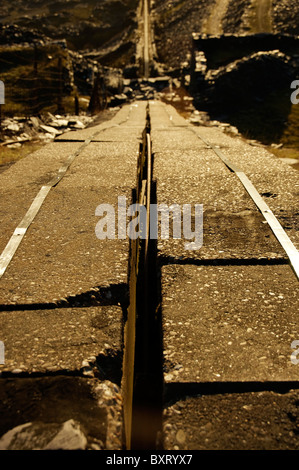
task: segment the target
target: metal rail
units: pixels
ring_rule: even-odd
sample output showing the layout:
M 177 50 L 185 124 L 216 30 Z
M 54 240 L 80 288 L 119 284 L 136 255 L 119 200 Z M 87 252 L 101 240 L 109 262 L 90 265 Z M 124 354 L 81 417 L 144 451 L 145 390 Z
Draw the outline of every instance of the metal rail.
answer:
M 125 441 L 127 450 L 141 450 L 155 447 L 158 429 L 161 429 L 161 404 L 163 375 L 161 371 L 161 356 L 160 323 L 158 311 L 159 299 L 157 284 L 156 240 L 150 238 L 150 218 L 151 202 L 155 196 L 154 185 L 152 178 L 152 152 L 149 113 L 146 126 L 143 133 L 138 160 L 137 177 L 137 187 L 133 194 L 133 203 L 136 202 L 146 208 L 146 217 L 141 220 L 139 211 L 139 228 L 142 232 L 142 236 L 130 241 L 129 278 L 128 280 L 130 297 L 127 321 L 125 327 L 122 389 L 123 393 Z
M 145 309 L 148 297 L 148 261 L 149 239 L 150 206 L 151 192 L 151 142 L 150 135 L 146 126 L 143 132 L 142 143 L 140 147 L 137 169 L 137 187 L 133 192 L 132 198 L 134 203 L 147 208 L 146 228 L 142 227 L 144 237 L 138 237 L 137 240 L 130 238 L 130 251 L 128 281 L 129 287 L 129 300 L 128 315 L 124 333 L 124 344 L 123 375 L 122 386 L 124 398 L 124 421 L 126 449 L 130 450 L 134 444 L 134 431 L 133 427 L 134 413 L 134 393 L 138 379 L 138 372 L 136 369 L 136 347 L 138 323 L 138 319 L 143 321 L 146 314 Z M 140 210 L 138 216 L 138 224 L 140 230 L 142 222 Z

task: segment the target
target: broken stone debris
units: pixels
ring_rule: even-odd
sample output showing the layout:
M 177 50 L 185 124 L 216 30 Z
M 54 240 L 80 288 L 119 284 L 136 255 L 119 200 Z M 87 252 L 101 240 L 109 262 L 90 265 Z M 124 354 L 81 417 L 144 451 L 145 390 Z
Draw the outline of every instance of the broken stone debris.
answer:
M 92 117 L 87 115 L 73 116 L 66 116 L 54 115 L 48 113 L 41 117 L 32 116 L 28 118 L 22 117 L 6 118 L 2 123 L 2 136 L 3 140 L 2 144 L 10 148 L 19 148 L 24 142 L 39 140 L 45 142 L 52 141 L 57 136 L 69 131 L 74 130 L 83 129 L 93 121 Z
M 87 446 L 87 439 L 78 422 L 71 419 L 61 424 L 53 423 L 30 422 L 20 425 L 12 429 L 2 436 L 0 440 L 0 450 L 85 450 Z

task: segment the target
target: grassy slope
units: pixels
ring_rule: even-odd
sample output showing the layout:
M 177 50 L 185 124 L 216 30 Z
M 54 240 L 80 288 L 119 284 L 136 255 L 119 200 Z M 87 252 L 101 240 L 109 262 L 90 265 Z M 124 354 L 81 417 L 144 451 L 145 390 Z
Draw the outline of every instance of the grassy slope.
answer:
M 89 48 L 106 47 L 107 42 L 121 37 L 126 29 L 132 27 L 134 20 L 134 12 L 140 0 L 113 0 L 102 2 L 95 0 L 88 0 L 84 2 L 77 0 L 70 0 L 66 2 L 62 0 L 34 0 L 29 3 L 22 0 L 2 0 L 1 4 L 0 21 L 5 24 L 16 24 L 26 29 L 37 28 L 39 32 L 53 38 L 66 38 L 68 47 L 75 50 Z M 38 74 L 34 74 L 34 51 L 33 47 L 22 48 L 15 46 L 11 48 L 0 47 L 0 78 L 6 84 L 6 103 L 4 111 L 6 115 L 19 114 L 37 114 L 40 110 L 56 112 L 59 95 L 60 73 L 58 61 L 61 57 L 63 69 L 66 65 L 67 59 L 67 52 L 56 46 L 38 48 Z M 134 52 L 129 42 L 102 60 L 103 65 L 121 67 L 129 62 Z M 74 104 L 74 98 L 69 95 L 69 91 L 65 85 L 63 91 L 65 112 L 73 112 Z M 81 110 L 86 104 L 86 98 L 81 104 Z M 67 74 L 63 75 L 64 84 Z M 130 35 L 127 40 L 130 41 Z
M 134 24 L 134 13 L 140 0 L 114 0 L 98 2 L 97 0 L 86 0 L 85 2 L 78 0 L 51 0 L 46 2 L 45 0 L 36 0 L 29 3 L 24 0 L 1 0 L 0 22 L 4 24 L 16 24 L 24 28 L 31 29 L 35 29 L 51 38 L 66 38 L 69 48 L 74 50 L 99 48 L 123 31 Z
M 65 76 L 66 78 L 66 68 L 68 57 L 67 52 L 58 46 L 49 46 L 39 47 L 36 54 L 33 47 L 29 47 L 23 48 L 16 46 L 12 48 L 0 48 L 1 79 L 5 84 L 6 103 L 3 108 L 5 115 L 30 115 L 39 113 L 41 110 L 55 112 L 58 106 L 60 82 L 62 86 L 62 96 L 66 96 L 70 94 L 66 89 Z M 36 57 L 37 70 L 34 69 L 35 58 Z M 67 105 L 69 98 L 64 100 L 64 105 Z M 59 62 L 61 59 L 61 69 Z

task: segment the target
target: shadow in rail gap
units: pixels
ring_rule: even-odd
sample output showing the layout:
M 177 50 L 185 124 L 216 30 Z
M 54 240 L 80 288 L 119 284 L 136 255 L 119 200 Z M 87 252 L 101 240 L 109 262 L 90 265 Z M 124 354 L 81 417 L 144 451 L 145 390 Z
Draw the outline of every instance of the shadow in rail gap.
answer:
M 132 449 L 157 449 L 161 448 L 160 440 L 162 431 L 163 365 L 161 304 L 161 287 L 160 282 L 161 278 L 157 263 L 157 240 L 149 240 L 149 248 L 146 268 L 141 270 L 137 284 L 137 301 L 136 308 L 137 312 L 136 325 L 135 375 L 132 414 L 132 428 L 131 445 Z
M 125 445 L 128 450 L 161 449 L 162 433 L 163 362 L 162 343 L 162 327 L 160 301 L 161 291 L 159 269 L 157 263 L 157 241 L 149 238 L 149 218 L 147 224 L 147 239 L 130 240 L 129 283 L 129 304 L 127 321 L 125 327 L 125 343 L 122 386 L 124 401 Z M 150 120 L 148 113 L 140 149 L 137 172 L 137 188 L 133 192 L 133 203 L 138 203 L 146 206 L 149 211 L 150 203 L 156 204 L 156 184 L 152 180 L 153 159 L 151 154 L 150 131 Z

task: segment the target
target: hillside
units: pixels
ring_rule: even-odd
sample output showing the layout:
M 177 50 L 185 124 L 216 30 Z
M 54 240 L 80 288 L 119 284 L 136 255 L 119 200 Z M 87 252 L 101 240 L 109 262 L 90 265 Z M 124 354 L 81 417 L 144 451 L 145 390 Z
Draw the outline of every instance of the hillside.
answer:
M 83 2 L 79 0 L 51 0 L 47 1 L 41 0 L 33 0 L 29 3 L 21 0 L 3 0 L 1 4 L 0 21 L 3 25 L 16 25 L 25 31 L 34 31 L 41 36 L 46 36 L 53 39 L 65 39 L 70 50 L 82 50 L 100 48 L 113 48 L 121 42 L 123 48 L 125 42 L 128 47 L 136 28 L 135 13 L 139 0 L 112 0 L 101 2 L 90 0 Z
M 271 46 L 271 39 L 285 35 L 299 36 L 299 2 L 284 0 L 156 0 L 151 2 L 152 27 L 157 69 L 180 80 L 184 69 L 184 94 L 191 94 L 198 109 L 207 113 L 211 119 L 227 122 L 237 127 L 244 136 L 269 144 L 283 145 L 291 149 L 291 154 L 297 155 L 299 146 L 298 107 L 290 104 L 290 83 L 299 76 L 299 50 Z M 33 0 L 29 3 L 23 0 L 2 0 L 0 15 L 0 78 L 7 84 L 7 104 L 4 112 L 11 114 L 35 114 L 46 111 L 54 112 L 61 111 L 72 112 L 74 100 L 78 94 L 80 110 L 87 110 L 88 102 L 95 90 L 96 78 L 106 86 L 103 106 L 119 102 L 113 99 L 114 94 L 123 92 L 123 78 L 133 78 L 132 87 L 136 86 L 136 38 L 138 34 L 138 14 L 139 0 L 106 0 L 102 2 L 91 0 L 84 2 L 77 0 Z M 238 37 L 260 34 L 269 34 L 270 39 L 266 47 L 261 39 L 260 46 L 242 50 L 242 45 L 237 47 L 239 56 L 228 58 L 228 50 L 221 46 L 224 36 Z M 220 42 L 216 45 L 217 54 L 210 54 L 208 62 L 200 63 L 202 56 L 191 57 L 192 45 L 192 33 L 198 33 L 201 38 L 218 37 Z M 192 60 L 200 71 L 192 82 Z M 121 99 L 131 99 L 131 88 L 127 86 L 128 94 Z
M 195 32 L 203 34 L 250 34 L 267 32 L 299 35 L 299 3 L 287 0 L 181 0 L 155 0 L 155 23 L 156 45 L 160 60 L 172 67 L 178 67 L 190 51 L 191 37 L 190 33 Z
M 170 66 L 177 66 L 186 56 L 190 50 L 190 37 L 192 32 L 211 34 L 250 34 L 260 32 L 269 32 L 299 35 L 299 3 L 287 0 L 169 0 L 156 0 L 151 2 L 154 22 L 155 38 L 159 59 Z M 90 0 L 83 2 L 79 0 L 48 0 L 33 0 L 29 3 L 23 0 L 1 0 L 0 24 L 8 26 L 16 25 L 22 30 L 39 37 L 48 37 L 54 39 L 65 39 L 70 50 L 87 50 L 118 51 L 118 57 L 123 56 L 123 61 L 118 61 L 121 66 L 134 54 L 134 46 L 136 23 L 136 11 L 140 0 L 108 0 L 101 2 Z M 12 31 L 10 39 L 7 29 L 3 36 L 3 26 L 0 30 L 0 45 L 10 41 L 15 43 L 22 39 L 22 33 Z
M 195 61 L 196 77 L 189 91 L 195 99 L 194 103 L 200 112 L 205 111 L 212 120 L 222 121 L 237 127 L 243 136 L 271 146 L 271 150 L 281 157 L 299 158 L 299 112 L 298 105 L 292 105 L 290 98 L 290 86 L 292 81 L 299 78 L 299 42 L 292 47 L 284 46 L 284 35 L 299 36 L 299 2 L 272 0 L 194 0 L 187 1 L 173 0 L 167 1 L 155 0 L 155 23 L 156 45 L 159 60 L 174 70 L 188 69 L 190 62 Z M 235 37 L 256 35 L 257 34 L 268 35 L 268 39 L 258 35 L 254 46 L 243 47 L 241 41 L 232 41 Z M 207 34 L 207 42 L 201 41 L 195 52 L 195 57 L 191 58 L 192 41 L 190 32 L 197 32 L 201 38 Z M 231 44 L 226 40 L 223 36 L 232 36 Z M 208 38 L 215 37 L 215 46 Z M 205 57 L 200 51 L 204 48 Z

